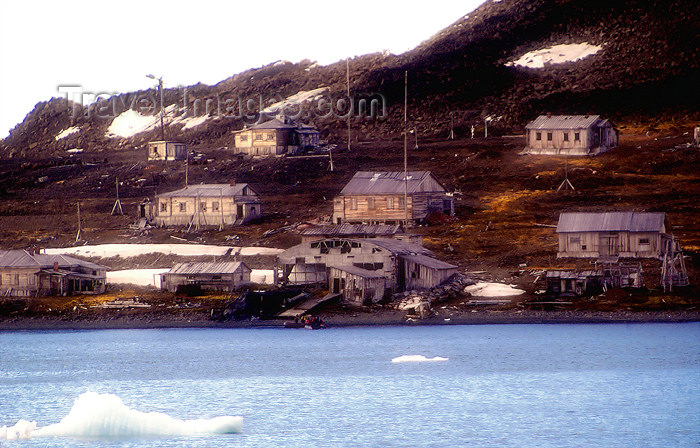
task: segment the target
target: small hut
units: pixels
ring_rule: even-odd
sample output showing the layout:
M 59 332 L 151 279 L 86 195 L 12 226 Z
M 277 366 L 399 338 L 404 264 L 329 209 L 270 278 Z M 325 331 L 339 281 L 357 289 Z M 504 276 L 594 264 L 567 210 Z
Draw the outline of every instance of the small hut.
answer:
M 147 160 L 151 161 L 152 160 L 177 161 L 185 160 L 187 156 L 187 147 L 185 143 L 176 141 L 153 141 L 148 144 Z
M 191 286 L 199 287 L 203 290 L 210 290 L 230 292 L 238 288 L 251 282 L 251 269 L 241 262 L 198 262 L 194 263 L 181 263 L 177 264 L 168 272 L 161 274 L 161 289 L 176 293 L 179 287 Z

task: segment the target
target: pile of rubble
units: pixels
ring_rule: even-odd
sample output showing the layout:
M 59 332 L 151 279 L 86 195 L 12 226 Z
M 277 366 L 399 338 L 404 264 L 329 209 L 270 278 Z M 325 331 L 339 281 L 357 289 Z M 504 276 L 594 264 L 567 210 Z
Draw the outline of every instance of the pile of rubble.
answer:
M 434 304 L 455 296 L 463 294 L 466 286 L 474 285 L 476 283 L 475 279 L 464 274 L 457 273 L 453 275 L 445 282 L 440 285 L 427 290 L 418 291 L 414 290 L 395 294 L 392 298 L 391 307 L 398 310 L 406 311 L 408 315 L 414 315 L 422 318 L 427 317 L 432 314 L 431 308 Z

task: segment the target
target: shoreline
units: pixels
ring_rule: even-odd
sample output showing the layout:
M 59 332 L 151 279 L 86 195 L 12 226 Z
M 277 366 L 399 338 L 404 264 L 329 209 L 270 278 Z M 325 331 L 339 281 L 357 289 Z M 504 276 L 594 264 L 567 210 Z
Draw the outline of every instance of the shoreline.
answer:
M 681 323 L 700 322 L 700 310 L 682 311 L 642 311 L 638 312 L 626 311 L 598 312 L 566 311 L 485 311 L 454 313 L 433 316 L 423 319 L 408 319 L 405 314 L 396 312 L 368 313 L 362 315 L 328 314 L 320 315 L 327 328 L 405 326 L 492 325 L 612 324 L 669 323 Z M 0 320 L 0 332 L 25 331 L 67 331 L 90 330 L 147 329 L 193 329 L 234 328 L 283 328 L 284 319 L 232 321 L 216 321 L 201 317 L 157 317 L 143 315 L 141 316 L 121 316 L 93 319 L 86 318 L 66 319 L 46 317 L 4 319 Z

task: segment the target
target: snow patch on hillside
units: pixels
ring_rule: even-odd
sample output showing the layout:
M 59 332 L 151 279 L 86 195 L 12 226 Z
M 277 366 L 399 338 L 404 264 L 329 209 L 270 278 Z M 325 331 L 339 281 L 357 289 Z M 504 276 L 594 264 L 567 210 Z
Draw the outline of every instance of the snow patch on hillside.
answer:
M 129 284 L 141 286 L 152 286 L 157 288 L 161 288 L 161 279 L 160 274 L 170 271 L 170 268 L 156 268 L 154 269 L 131 269 L 112 271 L 106 272 L 106 283 L 111 284 Z M 274 270 L 270 269 L 252 269 L 251 276 L 251 282 L 261 284 L 274 284 Z
M 56 141 L 67 137 L 80 131 L 80 127 L 74 126 L 66 129 L 60 132 L 55 138 Z
M 160 128 L 160 113 L 143 115 L 136 111 L 130 109 L 114 118 L 105 135 L 109 138 L 129 138 L 141 133 Z M 193 116 L 185 115 L 184 111 L 179 109 L 177 105 L 172 105 L 165 108 L 163 120 L 165 126 L 182 126 L 182 130 L 188 130 L 206 123 L 208 120 L 217 118 L 207 115 Z
M 130 109 L 115 117 L 107 130 L 106 136 L 109 138 L 127 138 L 135 135 L 155 128 L 159 115 L 142 115 L 138 112 Z
M 104 244 L 100 245 L 89 245 L 65 248 L 47 248 L 42 251 L 46 254 L 57 254 L 76 255 L 88 257 L 99 257 L 104 258 L 118 256 L 123 257 L 132 257 L 152 253 L 162 253 L 167 255 L 190 256 L 203 256 L 207 255 L 222 256 L 228 253 L 246 256 L 261 255 L 276 255 L 284 251 L 282 249 L 259 247 L 243 247 L 190 244 Z
M 324 94 L 328 92 L 328 87 L 323 87 L 309 91 L 301 91 L 293 95 L 292 95 L 281 101 L 273 104 L 262 111 L 264 113 L 273 113 L 281 110 L 288 106 L 297 105 L 302 103 L 308 100 L 313 101 L 320 98 Z
M 592 45 L 584 42 L 579 44 L 563 44 L 526 53 L 517 60 L 506 63 L 507 66 L 519 66 L 529 68 L 542 68 L 546 65 L 557 64 L 568 62 L 574 62 L 595 54 L 603 48 L 600 46 Z

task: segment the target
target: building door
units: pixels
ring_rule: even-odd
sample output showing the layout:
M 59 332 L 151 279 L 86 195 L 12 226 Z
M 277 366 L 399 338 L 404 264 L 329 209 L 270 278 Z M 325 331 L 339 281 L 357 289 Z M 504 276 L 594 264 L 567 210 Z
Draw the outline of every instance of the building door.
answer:
M 398 290 L 402 292 L 405 288 L 406 282 L 405 283 L 406 274 L 405 261 L 401 259 L 400 258 L 397 262 L 398 266 L 398 275 L 397 282 Z
M 243 217 L 244 213 L 244 206 L 242 205 L 237 205 L 237 217 Z
M 139 218 L 145 218 L 146 216 L 146 206 L 145 204 L 141 204 L 139 210 Z
M 333 293 L 341 293 L 340 278 L 333 278 Z
M 600 238 L 599 250 L 600 256 L 615 256 L 619 255 L 619 239 L 617 235 L 601 235 Z

